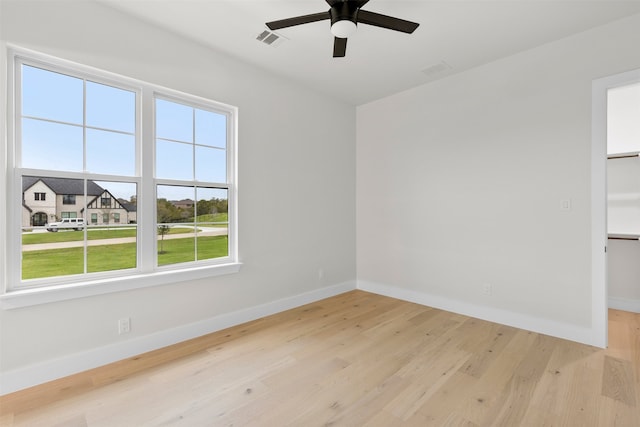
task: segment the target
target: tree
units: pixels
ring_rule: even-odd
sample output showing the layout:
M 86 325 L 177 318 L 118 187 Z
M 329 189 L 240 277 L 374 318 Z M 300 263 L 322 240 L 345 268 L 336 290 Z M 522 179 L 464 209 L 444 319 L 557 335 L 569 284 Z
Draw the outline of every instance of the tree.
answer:
M 157 220 L 158 224 L 165 223 L 180 222 L 182 219 L 182 211 L 170 202 L 163 198 L 157 200 Z
M 161 235 L 160 247 L 159 254 L 164 254 L 165 252 L 163 248 L 164 236 L 169 233 L 170 227 L 170 226 L 166 224 L 161 224 L 157 226 L 158 230 L 158 234 Z
M 180 212 L 174 205 L 165 199 L 163 198 L 157 200 L 157 219 L 158 225 L 157 227 L 158 233 L 161 237 L 159 254 L 165 253 L 163 248 L 164 236 L 169 233 L 170 227 L 167 223 L 175 222 L 180 220 Z

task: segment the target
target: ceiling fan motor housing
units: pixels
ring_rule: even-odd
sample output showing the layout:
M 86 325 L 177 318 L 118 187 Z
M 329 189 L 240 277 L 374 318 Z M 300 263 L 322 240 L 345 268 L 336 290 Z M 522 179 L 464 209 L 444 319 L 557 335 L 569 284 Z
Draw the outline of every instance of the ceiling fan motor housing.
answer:
M 344 20 L 348 20 L 356 24 L 357 22 L 357 13 L 359 9 L 357 6 L 357 2 L 345 1 L 336 4 L 330 8 L 331 22 L 332 25 L 339 21 Z
M 344 1 L 346 2 L 340 2 L 331 7 L 330 11 L 331 23 L 331 30 L 334 36 L 341 38 L 346 38 L 355 32 L 357 23 L 357 14 L 359 9 L 356 2 Z

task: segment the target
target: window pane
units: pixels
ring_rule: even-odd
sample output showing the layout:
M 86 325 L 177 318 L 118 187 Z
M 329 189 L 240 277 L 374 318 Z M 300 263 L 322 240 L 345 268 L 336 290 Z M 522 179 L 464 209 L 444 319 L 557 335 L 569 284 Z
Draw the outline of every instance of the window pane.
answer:
M 195 111 L 195 144 L 211 146 L 222 148 L 226 148 L 226 117 L 225 115 L 197 109 Z
M 46 201 L 25 201 L 22 218 L 23 237 L 22 242 L 22 279 L 29 279 L 80 274 L 84 273 L 85 230 L 87 228 L 87 272 L 110 271 L 136 267 L 136 202 L 136 183 L 107 182 L 103 181 L 85 181 L 77 179 L 25 176 L 22 181 L 23 193 L 26 198 L 32 193 L 45 194 Z M 76 206 L 62 203 L 64 199 L 74 198 Z M 108 207 L 101 207 L 102 199 L 109 199 Z M 89 217 L 91 223 L 85 228 L 84 217 Z M 85 202 L 84 192 L 88 195 Z
M 87 171 L 94 173 L 102 173 L 116 175 L 134 176 L 135 172 L 135 136 L 92 129 L 86 129 L 87 145 Z
M 22 238 L 22 280 L 84 273 L 84 224 L 76 222 L 71 223 L 69 219 L 82 217 L 83 203 L 72 205 L 62 203 L 64 195 L 74 194 L 77 201 L 84 198 L 84 181 L 80 179 L 70 179 L 39 176 L 22 176 L 22 193 L 23 199 L 21 220 Z
M 193 222 L 195 191 L 194 187 L 163 185 L 157 186 L 157 224 L 168 223 Z
M 157 201 L 158 265 L 164 265 L 195 261 L 195 227 L 193 222 L 195 191 L 193 187 L 159 185 L 157 189 Z
M 198 146 L 195 147 L 196 153 L 195 163 L 196 165 L 196 180 L 221 183 L 226 183 L 226 151 L 218 148 L 213 148 Z
M 177 143 L 158 140 L 156 147 L 156 177 L 164 179 L 173 179 L 192 180 L 194 175 L 193 172 L 193 145 L 189 144 Z
M 228 189 L 213 188 L 197 187 L 197 202 L 196 206 L 197 212 L 196 222 L 200 223 L 204 222 L 227 223 L 228 203 Z
M 22 115 L 36 117 L 78 124 L 83 124 L 83 81 L 80 79 L 30 66 L 22 65 Z
M 130 91 L 125 90 L 89 81 L 86 82 L 86 115 L 87 125 L 90 126 L 132 133 L 135 131 L 135 93 Z
M 102 189 L 99 195 L 89 198 L 86 211 L 90 221 L 87 232 L 87 236 L 90 242 L 87 252 L 87 272 L 111 271 L 134 268 L 137 264 L 137 187 L 135 183 L 123 182 L 97 181 L 94 184 Z M 98 241 L 96 245 L 92 244 L 92 240 Z
M 180 104 L 160 99 L 156 99 L 156 138 L 160 138 L 193 143 L 193 108 Z
M 211 259 L 228 256 L 228 200 L 227 195 L 228 191 L 224 189 L 197 187 L 197 202 L 196 207 L 197 215 L 196 219 L 197 239 L 197 260 Z
M 81 127 L 61 124 L 31 119 L 22 119 L 22 166 L 29 168 L 72 171 L 83 171 L 83 133 Z

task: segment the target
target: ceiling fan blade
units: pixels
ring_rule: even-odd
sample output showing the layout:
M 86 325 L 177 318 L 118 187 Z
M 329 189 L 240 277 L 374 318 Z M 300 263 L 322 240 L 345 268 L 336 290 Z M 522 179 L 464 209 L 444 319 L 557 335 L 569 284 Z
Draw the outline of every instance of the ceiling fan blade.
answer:
M 412 33 L 420 24 L 413 22 L 377 13 L 363 10 L 359 10 L 357 19 L 358 23 L 366 24 L 406 33 Z
M 344 57 L 346 53 L 347 38 L 341 38 L 335 37 L 334 40 L 334 44 L 333 57 Z
M 266 25 L 269 29 L 274 30 L 310 23 L 318 21 L 330 19 L 330 13 L 328 12 L 324 12 L 300 16 L 275 21 L 267 22 Z

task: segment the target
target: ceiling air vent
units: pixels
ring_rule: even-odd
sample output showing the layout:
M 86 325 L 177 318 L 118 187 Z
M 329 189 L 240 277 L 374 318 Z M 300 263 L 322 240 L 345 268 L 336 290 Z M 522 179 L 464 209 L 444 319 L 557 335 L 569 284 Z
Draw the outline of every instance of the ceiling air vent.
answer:
M 270 46 L 275 47 L 279 45 L 287 39 L 271 30 L 265 30 L 256 36 L 256 40 L 257 40 L 265 44 Z

